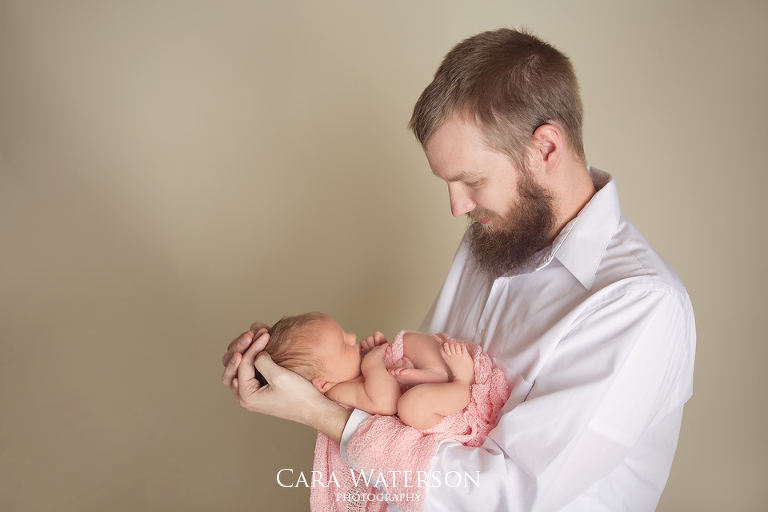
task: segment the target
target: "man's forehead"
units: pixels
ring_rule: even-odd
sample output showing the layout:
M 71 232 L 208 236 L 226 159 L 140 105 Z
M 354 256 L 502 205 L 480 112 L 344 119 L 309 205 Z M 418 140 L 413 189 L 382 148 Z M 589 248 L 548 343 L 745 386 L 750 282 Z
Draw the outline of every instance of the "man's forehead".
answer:
M 448 118 L 436 131 L 432 137 L 425 145 L 425 153 L 433 173 L 438 177 L 448 182 L 467 181 L 477 179 L 482 172 L 482 167 L 487 156 L 488 149 L 481 132 L 474 121 L 463 116 L 455 115 Z

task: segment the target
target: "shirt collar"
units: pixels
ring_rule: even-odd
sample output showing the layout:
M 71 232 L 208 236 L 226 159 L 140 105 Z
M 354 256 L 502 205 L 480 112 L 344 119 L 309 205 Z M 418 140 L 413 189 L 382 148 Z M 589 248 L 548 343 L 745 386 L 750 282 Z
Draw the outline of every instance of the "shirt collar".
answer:
M 617 189 L 614 180 L 611 175 L 595 168 L 587 167 L 597 191 L 576 217 L 563 228 L 537 265 L 537 270 L 549 264 L 553 258 L 557 258 L 588 291 L 592 287 L 600 260 L 618 224 L 620 216 L 620 207 Z

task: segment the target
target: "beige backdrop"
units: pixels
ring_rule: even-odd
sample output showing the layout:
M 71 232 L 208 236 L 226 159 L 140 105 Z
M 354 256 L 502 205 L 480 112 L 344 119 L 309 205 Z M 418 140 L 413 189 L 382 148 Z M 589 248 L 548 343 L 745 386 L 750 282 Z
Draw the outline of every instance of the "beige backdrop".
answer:
M 687 408 L 677 457 L 661 511 L 765 511 L 768 495 L 765 307 L 766 303 L 766 141 L 768 137 L 768 9 L 762 1 L 614 1 L 424 2 L 56 1 L 2 0 L 0 6 L 0 509 L 7 511 L 226 511 L 307 509 L 308 489 L 279 488 L 275 475 L 280 468 L 310 470 L 314 435 L 311 429 L 248 413 L 236 405 L 220 382 L 220 357 L 228 342 L 255 320 L 272 322 L 285 313 L 322 309 L 357 334 L 416 328 L 442 283 L 465 223 L 450 216 L 445 185 L 432 176 L 417 144 L 405 129 L 412 105 L 450 46 L 473 33 L 502 26 L 526 26 L 571 55 L 580 77 L 585 102 L 588 161 L 616 175 L 624 211 L 683 277 L 696 309 L 699 339 L 695 395 Z

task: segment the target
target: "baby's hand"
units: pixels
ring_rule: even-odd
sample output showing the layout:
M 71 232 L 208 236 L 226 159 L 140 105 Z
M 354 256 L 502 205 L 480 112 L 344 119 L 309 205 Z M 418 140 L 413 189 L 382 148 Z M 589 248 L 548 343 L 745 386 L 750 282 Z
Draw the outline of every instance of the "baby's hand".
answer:
M 380 331 L 376 331 L 374 335 L 368 337 L 360 343 L 361 353 L 363 355 L 367 354 L 371 350 L 376 347 L 388 343 L 385 337 Z
M 384 353 L 386 349 L 386 345 L 382 344 L 374 347 L 369 351 L 365 353 L 361 364 L 361 369 L 364 373 L 375 366 L 381 365 L 383 369 L 383 359 Z

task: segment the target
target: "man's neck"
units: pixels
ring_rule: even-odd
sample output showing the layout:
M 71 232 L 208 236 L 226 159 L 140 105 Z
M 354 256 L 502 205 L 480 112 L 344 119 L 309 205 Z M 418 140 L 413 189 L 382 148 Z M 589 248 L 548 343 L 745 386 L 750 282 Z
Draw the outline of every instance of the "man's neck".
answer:
M 586 165 L 578 159 L 568 159 L 564 164 L 553 189 L 557 203 L 557 220 L 549 240 L 552 241 L 569 222 L 574 219 L 592 198 L 596 192 L 593 182 Z

